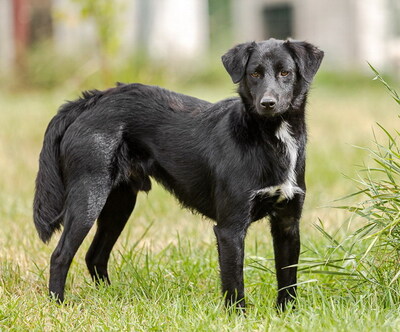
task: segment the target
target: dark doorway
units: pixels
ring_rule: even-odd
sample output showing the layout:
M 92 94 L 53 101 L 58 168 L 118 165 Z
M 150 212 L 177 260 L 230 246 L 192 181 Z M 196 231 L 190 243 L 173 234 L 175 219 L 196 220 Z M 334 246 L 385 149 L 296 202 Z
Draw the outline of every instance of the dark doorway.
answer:
M 274 5 L 266 6 L 263 11 L 264 34 L 267 39 L 272 37 L 278 39 L 285 39 L 293 36 L 293 7 L 289 4 L 280 4 Z

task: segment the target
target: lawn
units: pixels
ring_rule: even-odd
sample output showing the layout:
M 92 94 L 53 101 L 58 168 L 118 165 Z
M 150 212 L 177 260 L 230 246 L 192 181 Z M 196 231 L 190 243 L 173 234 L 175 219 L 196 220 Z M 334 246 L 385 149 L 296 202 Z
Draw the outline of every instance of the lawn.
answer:
M 60 235 L 55 236 L 47 246 L 40 241 L 33 226 L 31 209 L 38 156 L 44 131 L 49 120 L 63 101 L 77 96 L 78 91 L 56 89 L 50 91 L 8 92 L 0 90 L 0 299 L 0 330 L 61 330 L 204 331 L 392 331 L 400 329 L 399 308 L 394 306 L 383 306 L 377 295 L 366 287 L 350 288 L 346 281 L 338 275 L 301 273 L 297 308 L 278 315 L 274 308 L 276 289 L 271 238 L 267 219 L 251 226 L 246 242 L 245 285 L 249 305 L 247 317 L 226 314 L 220 295 L 217 255 L 211 221 L 180 208 L 177 201 L 156 184 L 148 195 L 142 194 L 127 226 L 113 251 L 109 269 L 113 285 L 94 287 L 84 264 L 84 256 L 94 232 L 92 231 L 76 255 L 68 276 L 65 305 L 59 306 L 49 301 L 47 295 L 49 259 Z M 322 223 L 329 233 L 345 233 L 349 215 L 342 210 L 331 208 L 335 200 L 356 190 L 355 184 L 345 177 L 356 177 L 357 166 L 367 159 L 367 152 L 353 146 L 371 146 L 372 132 L 378 122 L 389 128 L 398 128 L 397 108 L 382 86 L 372 81 L 372 77 L 340 77 L 321 73 L 314 83 L 309 99 L 308 114 L 309 138 L 307 172 L 308 193 L 302 221 L 302 260 L 317 257 L 326 251 L 328 244 L 313 225 Z M 213 101 L 233 95 L 233 86 L 228 84 L 216 86 L 197 85 L 191 89 L 186 85 L 166 86 L 176 90 Z

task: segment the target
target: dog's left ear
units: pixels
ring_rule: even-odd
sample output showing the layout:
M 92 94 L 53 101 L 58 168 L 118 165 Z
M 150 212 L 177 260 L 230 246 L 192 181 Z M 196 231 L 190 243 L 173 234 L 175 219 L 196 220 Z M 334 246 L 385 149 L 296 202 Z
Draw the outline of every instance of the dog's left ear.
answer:
M 247 42 L 249 43 L 244 43 L 237 45 L 231 49 L 221 57 L 224 66 L 227 71 L 231 77 L 234 83 L 238 83 L 243 77 L 245 73 L 247 64 L 249 59 L 252 52 L 256 46 L 256 42 Z
M 322 60 L 324 56 L 324 52 L 313 45 L 309 43 L 301 41 L 287 40 L 284 44 L 288 49 L 295 61 L 298 67 L 300 73 L 307 83 L 311 83 L 312 80 L 319 68 Z

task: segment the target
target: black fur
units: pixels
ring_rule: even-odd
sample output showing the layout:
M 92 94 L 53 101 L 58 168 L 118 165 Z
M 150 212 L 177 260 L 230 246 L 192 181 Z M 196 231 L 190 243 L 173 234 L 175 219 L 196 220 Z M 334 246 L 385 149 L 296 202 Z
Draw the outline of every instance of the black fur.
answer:
M 295 297 L 296 267 L 285 268 L 298 262 L 300 244 L 299 223 L 306 189 L 304 180 L 306 135 L 305 110 L 307 91 L 323 57 L 323 52 L 308 43 L 295 41 L 272 40 L 241 44 L 228 51 L 222 58 L 224 66 L 238 87 L 240 98 L 227 99 L 214 104 L 157 87 L 138 84 L 120 84 L 110 90 L 85 92 L 82 98 L 64 105 L 48 125 L 40 158 L 34 202 L 34 221 L 41 239 L 47 243 L 53 233 L 63 225 L 62 236 L 51 258 L 49 290 L 52 295 L 60 301 L 64 300 L 64 286 L 70 264 L 78 248 L 97 218 L 98 230 L 86 256 L 87 265 L 93 280 L 109 282 L 107 264 L 111 250 L 134 208 L 137 192 L 151 190 L 150 177 L 158 181 L 177 197 L 183 205 L 202 214 L 215 221 L 215 234 L 217 239 L 222 286 L 227 305 L 234 304 L 238 308 L 245 307 L 243 277 L 244 238 L 250 224 L 266 216 L 270 217 L 274 246 L 278 285 L 278 305 L 282 308 Z

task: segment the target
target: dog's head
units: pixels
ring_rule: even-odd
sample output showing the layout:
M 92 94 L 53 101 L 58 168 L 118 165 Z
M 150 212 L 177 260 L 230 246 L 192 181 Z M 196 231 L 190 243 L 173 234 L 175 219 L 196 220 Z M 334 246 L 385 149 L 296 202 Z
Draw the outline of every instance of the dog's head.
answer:
M 266 41 L 239 44 L 222 56 L 222 61 L 233 82 L 239 84 L 238 91 L 247 108 L 263 116 L 274 116 L 285 113 L 288 109 L 297 109 L 303 104 L 311 82 L 321 63 L 324 53 L 316 47 L 306 42 L 290 40 L 284 41 L 271 39 Z

